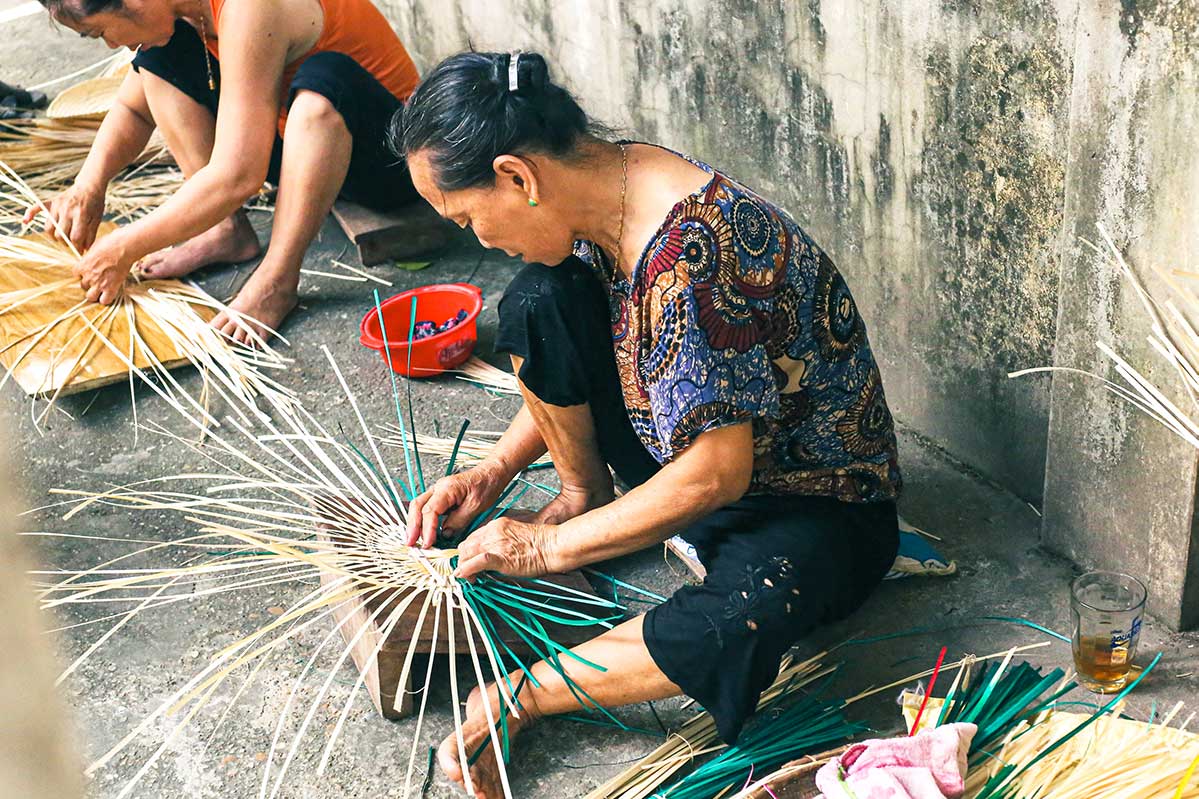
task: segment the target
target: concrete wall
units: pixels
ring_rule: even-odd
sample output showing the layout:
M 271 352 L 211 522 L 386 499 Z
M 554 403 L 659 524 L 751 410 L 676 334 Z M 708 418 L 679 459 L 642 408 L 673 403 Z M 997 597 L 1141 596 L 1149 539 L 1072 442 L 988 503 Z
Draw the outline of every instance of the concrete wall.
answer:
M 1008 370 L 1047 364 L 1094 366 L 1093 338 L 1136 333 L 1136 312 L 1119 282 L 1082 256 L 1074 240 L 1102 218 L 1139 255 L 1170 253 L 1195 264 L 1194 153 L 1198 0 L 681 0 L 674 2 L 595 0 L 388 0 L 383 4 L 423 68 L 471 44 L 478 49 L 537 49 L 593 114 L 639 138 L 666 144 L 707 160 L 780 202 L 830 251 L 850 282 L 869 323 L 893 408 L 900 420 L 1034 504 L 1047 503 L 1047 540 L 1087 564 L 1131 562 L 1143 568 L 1168 548 L 1171 574 L 1155 593 L 1180 597 L 1189 559 L 1195 458 L 1117 404 L 1074 381 L 1008 380 Z M 1131 535 L 1122 509 L 1104 499 L 1118 481 L 1126 493 L 1160 497 L 1158 532 Z M 1182 603 L 1171 598 L 1158 612 L 1176 623 L 1182 618 Z M 1047 455 L 1064 480 L 1046 479 Z M 1135 452 L 1153 453 L 1130 470 Z
M 1119 351 L 1158 385 L 1177 387 L 1170 396 L 1183 397 L 1176 376 L 1148 346 L 1148 316 L 1111 262 L 1078 243 L 1081 236 L 1096 241 L 1096 224 L 1104 224 L 1157 297 L 1169 295 L 1150 267 L 1196 268 L 1199 256 L 1199 8 L 1142 3 L 1125 9 L 1113 8 L 1079 16 L 1067 158 L 1065 219 L 1056 364 L 1108 372 L 1095 341 L 1120 342 Z M 1175 627 L 1199 627 L 1199 519 L 1195 514 L 1199 453 L 1092 382 L 1058 378 L 1053 384 L 1043 537 L 1052 548 L 1075 559 L 1150 576 L 1151 611 Z

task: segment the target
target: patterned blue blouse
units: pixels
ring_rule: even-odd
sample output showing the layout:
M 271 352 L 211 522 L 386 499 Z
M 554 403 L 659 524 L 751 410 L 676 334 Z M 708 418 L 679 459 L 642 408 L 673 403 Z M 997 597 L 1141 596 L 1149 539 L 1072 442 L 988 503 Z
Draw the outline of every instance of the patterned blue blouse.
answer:
M 576 242 L 576 254 L 591 266 L 609 290 L 614 344 L 625 404 L 636 434 L 658 462 L 667 463 L 705 431 L 740 423 L 752 423 L 755 457 L 750 493 L 832 496 L 845 501 L 868 502 L 894 499 L 902 488 L 894 426 L 865 327 L 848 287 L 831 260 L 785 212 L 704 163 L 691 161 L 711 175 L 710 182 L 675 205 L 634 266 L 631 279 L 615 273 L 603 250 L 589 241 Z

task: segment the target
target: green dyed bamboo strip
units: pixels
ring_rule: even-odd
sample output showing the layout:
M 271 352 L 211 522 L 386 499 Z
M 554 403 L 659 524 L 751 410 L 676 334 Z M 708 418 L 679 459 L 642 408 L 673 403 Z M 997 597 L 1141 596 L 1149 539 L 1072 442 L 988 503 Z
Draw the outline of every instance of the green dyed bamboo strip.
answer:
M 456 463 L 460 446 L 470 424 L 470 419 L 464 419 L 456 438 L 449 458 L 447 467 L 444 476 L 448 476 L 452 473 Z
M 416 439 L 416 429 L 411 392 L 411 361 L 417 312 L 418 299 L 414 294 L 412 298 L 408 339 L 406 387 L 408 398 L 408 409 L 410 426 L 413 432 L 412 446 L 416 475 L 419 479 L 421 492 L 424 493 L 427 489 L 424 478 L 418 443 Z
M 391 366 L 387 332 L 386 332 L 379 291 L 375 288 L 374 295 L 377 317 L 379 321 L 381 336 L 384 346 L 384 352 L 388 354 L 387 364 L 395 409 L 401 432 L 401 438 L 405 455 L 405 462 L 408 481 L 405 491 L 410 499 L 415 496 L 414 491 L 415 484 L 413 476 L 411 460 L 409 456 L 401 402 L 394 370 Z M 415 440 L 415 431 L 412 436 Z

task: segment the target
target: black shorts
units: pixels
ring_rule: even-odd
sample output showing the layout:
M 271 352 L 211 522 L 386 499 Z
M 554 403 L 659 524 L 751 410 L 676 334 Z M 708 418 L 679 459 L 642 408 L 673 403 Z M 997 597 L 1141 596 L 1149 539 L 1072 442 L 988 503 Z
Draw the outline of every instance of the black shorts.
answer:
M 651 656 L 665 675 L 712 714 L 722 740 L 732 743 L 754 710 L 761 692 L 771 685 L 786 650 L 815 627 L 841 619 L 859 607 L 892 565 L 899 545 L 895 503 L 847 503 L 828 497 L 753 495 L 719 509 L 679 533 L 694 546 L 708 573 L 702 585 L 684 587 L 645 615 L 644 638 Z M 543 402 L 563 406 L 589 404 L 601 454 L 623 481 L 634 487 L 650 478 L 660 468 L 635 435 L 624 406 L 612 346 L 609 308 L 604 288 L 584 263 L 573 257 L 558 266 L 527 265 L 513 280 L 500 301 L 496 349 L 523 358 L 519 380 Z
M 288 90 L 286 102 L 289 108 L 299 90 L 312 91 L 328 99 L 345 121 L 353 142 L 349 169 L 339 196 L 377 210 L 389 210 L 414 201 L 418 198 L 404 161 L 390 150 L 387 140 L 389 124 L 402 103 L 352 58 L 342 53 L 322 52 L 309 56 L 300 66 Z M 216 90 L 210 89 L 203 43 L 196 29 L 179 19 L 172 37 L 166 45 L 140 50 L 132 62 L 135 69 L 144 69 L 169 83 L 216 115 L 219 100 L 220 72 L 218 59 L 210 59 Z M 278 183 L 281 168 L 282 141 L 276 133 L 268 176 L 269 182 Z

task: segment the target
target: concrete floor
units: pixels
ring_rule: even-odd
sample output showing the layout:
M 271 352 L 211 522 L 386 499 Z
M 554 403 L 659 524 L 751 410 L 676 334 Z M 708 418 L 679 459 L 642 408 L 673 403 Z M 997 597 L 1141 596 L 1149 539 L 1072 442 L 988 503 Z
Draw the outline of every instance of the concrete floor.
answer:
M 832 659 L 845 664 L 830 691 L 846 696 L 930 666 L 942 644 L 954 655 L 989 652 L 1049 638 L 1021 626 L 976 621 L 985 614 L 1027 618 L 1060 631 L 1068 630 L 1067 586 L 1074 569 L 1039 550 L 1037 511 L 960 467 L 906 429 L 901 429 L 902 458 L 908 485 L 901 510 L 911 522 L 944 538 L 942 549 L 961 566 L 956 578 L 886 583 L 856 616 L 805 641 L 796 651 L 811 652 L 853 636 L 870 637 L 927 625 L 938 631 L 836 651 Z M 208 654 L 252 631 L 299 589 L 250 592 L 141 616 L 114 636 L 66 685 L 84 747 L 91 756 L 104 752 L 203 664 Z M 135 447 L 127 388 L 120 386 L 61 402 L 74 419 L 56 413 L 40 432 L 30 422 L 29 401 L 7 385 L 0 405 L 10 418 L 11 448 L 29 505 L 44 503 L 51 487 L 86 488 L 187 471 L 197 465 L 195 457 L 143 434 Z M 211 731 L 230 694 L 219 696 L 191 727 L 168 745 L 166 755 L 133 795 L 206 797 L 251 795 L 262 776 L 258 756 L 268 748 L 276 717 L 310 649 L 323 632 L 302 637 L 264 668 L 220 730 Z M 318 347 L 328 345 L 347 374 L 369 419 L 383 425 L 392 413 L 387 374 L 377 355 L 357 344 L 357 322 L 372 303 L 364 284 L 305 277 L 302 309 L 284 327 L 295 364 L 287 380 L 326 424 L 351 421 Z M 396 795 L 412 734 L 412 722 L 390 723 L 377 718 L 363 697 L 358 699 L 330 768 L 322 777 L 315 774 L 325 725 L 333 721 L 354 676 L 344 668 L 324 708 L 281 793 L 285 797 L 356 797 Z M 647 736 L 551 719 L 524 737 L 515 749 L 514 792 L 527 798 L 579 796 L 658 744 Z M 42 17 L 31 17 L 0 28 L 0 80 L 28 84 L 64 73 L 105 55 L 99 46 L 50 29 Z M 395 291 L 424 283 L 472 280 L 486 291 L 479 354 L 491 359 L 495 304 L 518 265 L 463 236 L 426 271 L 411 273 L 381 266 L 370 271 L 395 283 Z M 1129 714 L 1145 717 L 1150 707 L 1195 697 L 1199 684 L 1199 635 L 1174 635 L 1150 621 L 1142 634 L 1142 663 L 1158 651 L 1165 653 L 1157 671 L 1131 699 Z M 465 415 L 479 428 L 499 429 L 518 404 L 448 378 L 415 383 L 412 390 L 419 427 L 451 433 Z M 177 518 L 94 511 L 64 523 L 48 512 L 25 518 L 27 529 L 85 532 L 98 535 L 163 539 L 184 535 L 188 527 Z M 665 593 L 684 582 L 682 568 L 653 549 L 603 567 L 623 579 Z M 120 544 L 44 539 L 35 557 L 49 568 L 85 568 L 126 550 Z M 142 746 L 130 750 L 94 778 L 93 796 L 114 797 L 167 732 L 156 725 Z M 899 728 L 895 690 L 849 710 L 884 732 Z M 314 269 L 339 256 L 355 263 L 340 230 L 330 221 L 306 260 Z M 449 688 L 440 687 L 430 700 L 434 709 L 422 743 L 432 744 L 451 729 Z M 187 426 L 149 390 L 138 390 L 139 414 L 183 433 Z M 251 269 L 215 269 L 199 280 L 210 293 L 227 299 Z M 83 652 L 95 635 L 80 627 L 57 637 L 64 662 Z M 1030 658 L 1049 667 L 1069 665 L 1069 647 L 1055 641 Z M 640 705 L 620 712 L 633 727 L 657 728 L 649 709 Z M 675 701 L 656 707 L 667 726 L 688 716 Z M 96 613 L 67 611 L 52 623 L 68 625 Z M 454 795 L 438 774 L 428 796 Z M 258 218 L 262 238 L 269 236 L 269 217 Z M 182 375 L 184 386 L 197 387 L 195 375 Z M 300 698 L 315 694 L 310 684 L 300 690 Z

